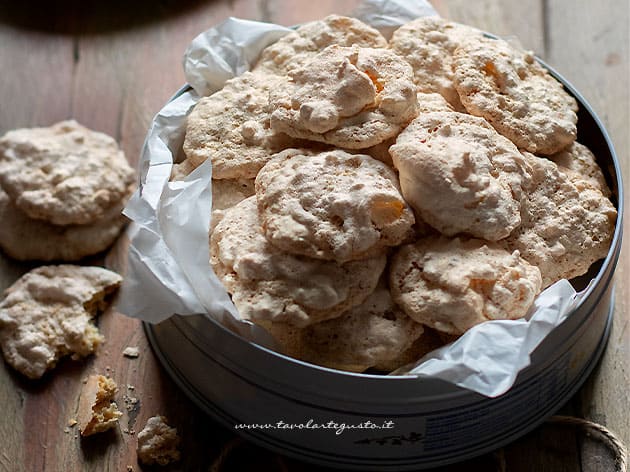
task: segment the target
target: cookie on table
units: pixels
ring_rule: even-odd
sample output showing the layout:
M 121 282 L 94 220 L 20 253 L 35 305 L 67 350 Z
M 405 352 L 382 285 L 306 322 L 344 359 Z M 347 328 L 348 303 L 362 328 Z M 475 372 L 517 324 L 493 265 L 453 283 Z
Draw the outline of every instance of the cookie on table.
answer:
M 424 327 L 410 318 L 398 307 L 393 302 L 386 284 L 379 284 L 375 291 L 361 304 L 350 309 L 337 318 L 308 326 L 303 329 L 296 329 L 281 323 L 273 323 L 269 330 L 283 348 L 286 354 L 314 364 L 341 370 L 361 372 L 375 365 L 392 361 L 408 350 L 423 333 Z
M 454 70 L 455 86 L 462 102 L 468 112 L 486 119 L 497 131 L 515 143 L 519 148 L 538 154 L 551 155 L 560 151 L 576 140 L 577 102 L 564 90 L 563 86 L 538 63 L 532 53 L 517 49 L 504 40 L 484 38 L 470 38 L 455 51 Z
M 100 267 L 84 267 L 69 265 L 39 267 L 25 274 L 5 291 L 5 297 L 0 304 L 0 342 L 6 362 L 26 376 L 33 379 L 40 378 L 47 370 L 52 369 L 60 358 L 70 354 L 75 358 L 88 356 L 104 341 L 92 319 L 107 306 L 107 298 L 120 286 L 122 279 L 118 274 Z
M 3 223 L 0 227 L 0 246 L 5 253 L 11 257 L 18 260 L 61 261 L 77 261 L 85 257 L 99 253 L 110 247 L 118 237 L 122 229 L 127 224 L 127 219 L 122 213 L 126 199 L 118 205 L 106 212 L 100 220 L 88 225 L 55 225 L 42 220 L 33 219 L 17 208 L 6 193 L 0 187 L 0 219 Z
M 0 184 L 18 208 L 31 218 L 38 219 L 57 225 L 90 224 L 100 220 L 128 196 L 128 188 L 135 181 L 134 173 L 114 139 L 104 134 L 90 130 L 73 121 L 64 121 L 49 127 L 11 130 L 0 139 Z
M 319 152 L 291 149 L 280 153 L 265 165 L 256 178 L 256 194 L 261 224 L 267 240 L 273 245 L 287 252 L 322 259 L 344 262 L 360 259 L 383 252 L 384 248 L 398 245 L 409 240 L 413 232 L 414 217 L 413 212 L 402 197 L 396 173 L 386 165 L 366 155 L 350 154 L 340 150 Z
M 155 416 L 148 419 L 146 425 L 138 434 L 137 456 L 140 463 L 147 465 L 155 464 L 163 466 L 180 460 L 180 456 L 179 445 L 181 441 L 176 428 L 170 427 L 167 422 L 167 418 L 163 416 Z
M 361 303 L 373 292 L 387 261 L 384 254 L 371 258 L 342 264 L 289 254 L 269 244 L 262 231 L 257 209 L 256 197 L 249 197 L 230 209 L 225 210 L 223 218 L 210 236 L 210 261 L 213 269 L 230 294 L 235 305 L 244 319 L 283 322 L 300 327 L 336 317 L 352 307 Z
M 526 162 L 514 144 L 499 134 L 484 119 L 456 112 L 432 112 L 419 115 L 398 137 L 396 143 L 389 150 L 398 171 L 403 196 L 421 218 L 442 233 L 450 236 L 465 233 L 484 239 L 494 241 L 507 237 L 520 223 L 520 210 L 523 186 L 530 179 Z
M 509 250 L 518 250 L 524 259 L 540 268 L 544 288 L 563 278 L 569 279 L 586 273 L 591 264 L 607 255 L 614 234 L 617 211 L 609 199 L 603 194 L 600 188 L 587 179 L 576 179 L 574 175 L 568 175 L 551 160 L 528 153 L 523 153 L 532 170 L 532 180 L 525 193 L 521 216 L 522 224 L 503 242 Z
M 456 49 L 470 38 L 481 37 L 482 32 L 474 28 L 460 24 L 435 16 L 430 16 L 417 19 L 403 25 L 394 32 L 389 44 L 393 51 L 404 59 L 412 66 L 414 74 L 414 80 L 420 92 L 429 93 L 438 93 L 445 98 L 447 102 L 460 112 L 464 110 L 453 82 L 453 55 Z
M 321 20 L 306 23 L 297 28 L 294 32 L 289 33 L 263 51 L 257 64 L 252 70 L 256 72 L 280 75 L 282 76 L 295 69 L 303 66 L 322 50 L 330 45 L 387 48 L 387 40 L 375 29 L 356 19 L 337 15 L 331 15 Z
M 611 193 L 601 169 L 597 163 L 594 155 L 589 148 L 581 144 L 576 141 L 567 148 L 553 155 L 547 157 L 557 164 L 560 170 L 575 180 L 586 180 L 601 191 L 603 195 L 609 198 Z
M 482 240 L 439 237 L 428 237 L 413 244 L 402 246 L 394 255 L 390 264 L 389 280 L 393 300 L 414 320 L 442 332 L 457 335 L 484 321 L 502 319 L 517 319 L 525 316 L 540 290 L 542 281 L 539 269 L 520 257 L 518 251 L 510 252 L 498 244 Z
M 118 390 L 118 386 L 113 379 L 100 375 L 90 375 L 82 389 L 79 403 L 77 420 L 81 436 L 88 436 L 106 431 L 113 428 L 117 427 L 119 419 L 123 414 L 118 408 L 114 400 L 114 397 Z
M 259 169 L 277 152 L 291 146 L 294 140 L 269 128 L 268 97 L 270 91 L 278 86 L 279 77 L 257 75 L 247 71 L 242 75 L 227 81 L 222 89 L 207 97 L 201 98 L 188 116 L 183 149 L 187 159 L 175 167 L 174 173 L 177 178 L 187 175 L 207 159 L 212 161 L 212 174 L 214 179 L 250 179 L 255 177 Z
M 271 116 L 271 127 L 275 130 L 297 138 L 321 142 L 349 149 L 361 149 L 371 147 L 396 135 L 417 115 L 417 98 L 410 65 L 389 50 L 369 48 L 330 46 L 317 55 L 305 66 L 291 71 L 284 84 L 272 90 L 269 97 Z

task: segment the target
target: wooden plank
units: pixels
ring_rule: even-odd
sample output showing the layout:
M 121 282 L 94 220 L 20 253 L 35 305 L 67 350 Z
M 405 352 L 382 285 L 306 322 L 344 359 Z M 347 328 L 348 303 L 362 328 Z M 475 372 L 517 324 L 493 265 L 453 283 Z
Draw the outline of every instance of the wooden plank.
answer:
M 543 0 L 511 0 L 507 1 L 495 0 L 480 0 L 472 2 L 465 0 L 437 0 L 432 2 L 441 16 L 459 22 L 471 25 L 491 33 L 505 37 L 517 37 L 525 48 L 533 50 L 538 54 L 544 56 L 545 51 L 544 32 Z
M 630 117 L 630 98 L 628 90 L 630 79 L 629 47 L 630 41 L 628 30 L 630 19 L 628 2 L 605 0 L 595 5 L 586 1 L 557 0 L 548 3 L 549 61 L 584 95 L 604 122 L 616 147 L 621 163 L 626 184 L 630 181 L 630 135 L 627 128 Z M 627 288 L 630 284 L 630 259 L 623 256 L 616 273 L 615 321 L 608 346 L 600 365 L 583 390 L 580 399 L 581 413 L 596 422 L 603 424 L 615 432 L 625 444 L 630 444 L 630 417 L 628 412 L 630 379 L 630 314 Z M 606 454 L 596 442 L 588 441 L 584 443 L 583 458 L 585 470 L 612 470 L 612 463 Z M 626 237 L 622 250 L 627 256 L 630 242 Z M 626 214 L 625 228 L 626 236 L 630 228 Z M 570 47 L 566 46 L 570 37 Z

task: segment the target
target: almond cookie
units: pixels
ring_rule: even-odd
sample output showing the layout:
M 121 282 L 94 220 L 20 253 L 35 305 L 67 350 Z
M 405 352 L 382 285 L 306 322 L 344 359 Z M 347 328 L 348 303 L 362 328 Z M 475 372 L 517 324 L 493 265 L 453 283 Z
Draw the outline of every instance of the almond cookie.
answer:
M 210 242 L 211 266 L 225 286 L 242 317 L 246 319 L 289 323 L 294 326 L 301 327 L 338 316 L 350 308 L 363 302 L 374 290 L 386 263 L 386 256 L 382 255 L 369 259 L 341 264 L 288 254 L 276 248 L 268 242 L 261 230 L 255 197 L 251 197 L 224 212 L 224 216 L 211 235 Z
M 99 253 L 110 247 L 118 237 L 122 229 L 127 222 L 127 218 L 121 213 L 124 207 L 124 201 L 114 208 L 105 213 L 102 219 L 88 225 L 56 225 L 40 220 L 31 219 L 14 205 L 6 193 L 0 187 L 0 219 L 3 223 L 0 227 L 0 246 L 4 252 L 14 259 L 22 260 L 59 261 L 77 261 L 85 257 Z
M 453 82 L 453 55 L 458 46 L 470 38 L 481 37 L 482 33 L 477 29 L 434 16 L 419 18 L 402 26 L 395 31 L 390 41 L 390 46 L 392 50 L 405 59 L 412 66 L 414 74 L 414 80 L 420 92 L 433 93 L 438 93 L 460 112 L 464 110 Z
M 497 244 L 477 239 L 464 240 L 459 238 L 429 237 L 410 245 L 402 246 L 392 258 L 389 277 L 392 297 L 410 317 L 437 330 L 451 334 L 461 334 L 470 328 L 487 320 L 506 319 L 517 319 L 526 315 L 541 287 L 541 277 L 539 269 L 520 257 L 518 251 L 510 252 Z
M 92 321 L 96 314 L 107 307 L 106 298 L 120 286 L 122 279 L 118 274 L 99 267 L 82 267 L 69 265 L 39 267 L 25 274 L 5 291 L 5 298 L 0 304 L 0 342 L 5 360 L 14 368 L 32 379 L 40 378 L 46 371 L 54 367 L 61 357 L 71 354 L 75 358 L 90 355 L 104 340 Z
M 227 81 L 222 89 L 207 97 L 201 98 L 188 116 L 183 149 L 187 159 L 176 167 L 175 174 L 187 175 L 207 159 L 211 159 L 213 179 L 250 179 L 255 177 L 259 169 L 277 152 L 290 146 L 292 141 L 289 137 L 271 129 L 269 124 L 268 97 L 270 90 L 278 86 L 279 78 L 247 73 Z
M 334 150 L 317 153 L 292 149 L 278 154 L 261 170 L 256 179 L 256 193 L 261 224 L 265 235 L 270 243 L 286 252 L 341 262 L 360 259 L 382 252 L 385 247 L 398 245 L 409 239 L 413 232 L 414 216 L 401 194 L 397 176 L 388 166 L 366 155 L 350 154 L 340 150 Z
M 572 145 L 558 153 L 548 157 L 558 165 L 559 169 L 572 179 L 577 180 L 585 180 L 601 191 L 608 198 L 612 195 L 602 171 L 596 161 L 595 157 L 589 148 L 575 141 Z
M 453 107 L 438 93 L 422 93 L 417 93 L 418 107 L 418 114 L 428 113 L 435 111 L 440 111 L 449 112 L 454 111 Z M 394 166 L 389 149 L 396 141 L 396 137 L 392 137 L 374 146 L 359 150 L 355 150 L 347 149 L 346 152 L 366 154 L 386 164 L 391 167 L 395 167 Z
M 411 68 L 406 62 L 389 50 L 366 48 L 330 46 L 316 56 L 305 66 L 291 71 L 285 84 L 274 89 L 270 92 L 271 127 L 277 131 L 299 138 L 322 142 L 349 149 L 361 149 L 373 146 L 394 136 L 417 115 L 417 98 Z
M 606 256 L 613 237 L 617 212 L 610 200 L 603 195 L 600 189 L 587 180 L 579 180 L 564 173 L 553 161 L 527 153 L 523 153 L 532 169 L 532 182 L 526 190 L 521 216 L 522 224 L 504 241 L 509 250 L 518 250 L 524 259 L 540 268 L 544 288 L 563 278 L 569 279 L 586 273 L 592 263 Z
M 520 223 L 520 209 L 523 185 L 529 177 L 527 166 L 523 157 L 509 140 L 500 135 L 482 118 L 454 112 L 434 112 L 420 115 L 398 136 L 396 144 L 389 149 L 398 172 L 403 195 L 420 217 L 443 234 L 450 235 L 465 233 L 488 240 L 494 241 L 507 237 Z
M 285 353 L 311 363 L 335 369 L 361 372 L 377 364 L 389 362 L 398 357 L 412 345 L 422 334 L 424 330 L 423 326 L 410 318 L 398 307 L 393 302 L 386 284 L 379 284 L 376 290 L 361 304 L 347 311 L 337 318 L 312 325 L 300 330 L 280 323 L 274 323 L 270 331 L 285 349 Z
M 303 66 L 322 50 L 330 45 L 387 48 L 387 41 L 378 31 L 356 19 L 335 15 L 331 15 L 323 19 L 303 24 L 293 32 L 286 35 L 265 49 L 253 71 L 275 74 L 283 76 L 292 70 Z
M 212 216 L 210 226 L 210 231 L 213 231 L 216 226 L 222 218 L 225 210 L 234 206 L 243 200 L 255 194 L 254 179 L 212 179 Z
M 167 418 L 163 416 L 155 416 L 148 419 L 146 425 L 138 434 L 138 439 L 137 454 L 139 462 L 146 465 L 157 464 L 163 466 L 180 460 L 180 456 L 179 445 L 181 441 L 176 428 L 170 427 L 167 423 Z
M 8 132 L 0 141 L 0 184 L 18 208 L 31 218 L 44 220 L 57 225 L 80 224 L 90 224 L 101 219 L 128 195 L 128 188 L 134 181 L 134 173 L 114 139 L 104 134 L 89 130 L 74 121 L 64 121 L 47 128 L 20 129 Z
M 454 64 L 455 86 L 468 113 L 485 118 L 500 133 L 512 141 L 520 148 L 540 154 L 551 155 L 570 145 L 576 139 L 577 103 L 564 89 L 535 59 L 533 53 L 516 49 L 505 41 L 486 38 L 470 38 L 456 50 Z
M 119 418 L 123 415 L 114 401 L 114 397 L 118 390 L 118 387 L 114 380 L 101 375 L 91 375 L 84 386 L 81 393 L 78 410 L 78 423 L 81 436 L 88 436 L 106 431 L 110 429 L 118 426 Z
M 374 369 L 384 372 L 391 372 L 409 364 L 415 363 L 432 351 L 441 347 L 447 343 L 440 336 L 439 332 L 424 326 L 424 332 L 410 347 L 395 358 L 390 360 L 381 361 L 373 366 Z

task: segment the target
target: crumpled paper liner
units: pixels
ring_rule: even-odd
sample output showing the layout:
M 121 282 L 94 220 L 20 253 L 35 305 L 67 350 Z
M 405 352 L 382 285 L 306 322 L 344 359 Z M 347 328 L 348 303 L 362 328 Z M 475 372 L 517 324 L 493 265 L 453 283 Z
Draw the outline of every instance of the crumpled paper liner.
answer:
M 186 51 L 184 65 L 187 80 L 191 87 L 183 91 L 164 107 L 153 120 L 143 148 L 140 164 L 140 185 L 124 212 L 132 220 L 127 274 L 117 307 L 123 313 L 155 324 L 173 315 L 205 314 L 228 326 L 243 337 L 270 347 L 270 336 L 261 328 L 241 319 L 229 296 L 209 265 L 208 231 L 211 212 L 211 164 L 209 159 L 182 181 L 168 182 L 172 165 L 180 157 L 185 130 L 186 116 L 200 97 L 220 89 L 225 81 L 248 70 L 265 47 L 292 30 L 282 26 L 232 18 L 197 36 Z M 474 327 L 454 342 L 432 352 L 415 364 L 400 369 L 394 373 L 436 377 L 490 397 L 501 395 L 511 387 L 519 371 L 530 364 L 530 355 L 550 331 L 564 320 L 580 299 L 568 281 L 559 281 L 539 296 L 526 319 L 511 321 L 490 321 Z M 390 36 L 395 28 L 417 17 L 437 14 L 427 1 L 368 0 L 357 9 L 356 16 Z

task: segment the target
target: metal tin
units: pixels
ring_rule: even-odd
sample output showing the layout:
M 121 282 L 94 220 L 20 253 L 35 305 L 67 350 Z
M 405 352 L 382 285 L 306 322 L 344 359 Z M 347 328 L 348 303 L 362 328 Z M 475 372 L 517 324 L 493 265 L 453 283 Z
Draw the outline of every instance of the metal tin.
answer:
M 157 325 L 145 324 L 146 333 L 156 354 L 171 377 L 197 405 L 228 428 L 265 447 L 300 459 L 329 466 L 368 470 L 404 470 L 428 468 L 449 464 L 486 453 L 511 442 L 535 428 L 573 396 L 592 370 L 603 351 L 610 331 L 613 309 L 613 275 L 621 245 L 623 195 L 620 167 L 607 133 L 592 109 L 572 86 L 550 68 L 551 73 L 574 95 L 580 105 L 578 140 L 591 148 L 596 155 L 617 200 L 618 218 L 612 245 L 601 266 L 575 282 L 578 289 L 586 287 L 587 295 L 565 322 L 551 333 L 533 353 L 531 365 L 519 374 L 513 387 L 502 396 L 490 399 L 436 379 L 421 379 L 411 376 L 382 376 L 342 372 L 316 366 L 289 358 L 243 339 L 218 323 L 204 316 L 175 316 Z

